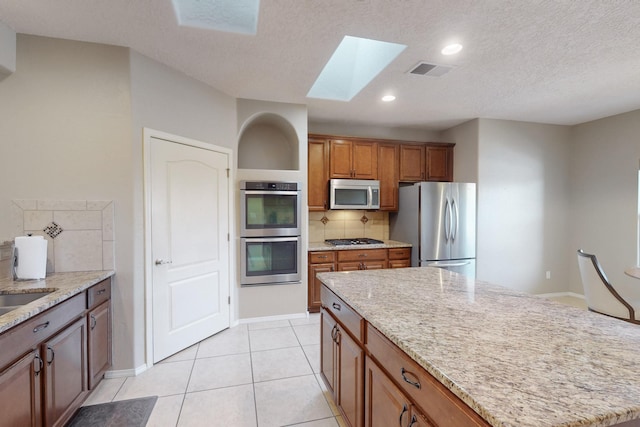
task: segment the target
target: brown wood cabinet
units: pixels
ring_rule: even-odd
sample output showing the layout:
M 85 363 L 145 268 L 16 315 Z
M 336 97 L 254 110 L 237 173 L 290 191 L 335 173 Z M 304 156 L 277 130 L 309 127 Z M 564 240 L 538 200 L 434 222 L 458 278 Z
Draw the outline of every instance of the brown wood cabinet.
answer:
M 378 160 L 377 143 L 359 140 L 345 139 L 330 139 L 330 178 L 355 179 L 377 179 L 378 169 Z
M 316 277 L 317 273 L 329 272 L 336 271 L 336 251 L 320 251 L 316 252 L 308 252 L 308 312 L 319 312 L 321 305 L 321 297 L 320 292 L 322 283 Z
M 0 420 L 0 426 L 23 426 L 38 427 L 42 425 L 41 408 L 42 393 L 41 388 L 40 374 L 42 369 L 42 364 L 39 354 L 39 350 L 34 350 L 27 353 L 11 365 L 0 372 L 0 399 L 3 408 Z
M 401 144 L 400 149 L 399 181 L 404 182 L 433 181 L 453 181 L 453 150 L 454 144 L 442 143 L 426 143 L 424 144 Z
M 309 211 L 325 211 L 329 208 L 328 199 L 329 161 L 329 142 L 326 138 L 309 136 L 308 141 L 308 205 Z
M 386 375 L 376 364 L 371 358 L 366 357 L 365 367 L 365 427 L 385 427 L 395 425 L 417 427 L 433 427 L 433 424 L 421 413 L 416 406 L 411 404 L 410 400 L 406 396 Z
M 399 145 L 390 143 L 378 143 L 378 178 L 380 182 L 380 206 L 379 210 L 384 211 L 398 211 L 398 205 L 399 167 L 398 169 L 399 155 Z
M 112 363 L 111 338 L 111 287 L 109 281 L 104 281 L 87 290 L 87 306 L 89 310 L 87 314 L 88 330 L 88 385 L 90 390 L 94 389 L 99 382 L 104 377 L 104 373 L 110 368 Z
M 319 312 L 321 305 L 321 296 L 320 291 L 323 284 L 315 277 L 319 273 L 335 271 L 349 271 L 410 267 L 411 247 L 404 247 L 402 248 L 343 250 L 313 251 L 308 252 L 308 312 Z
M 106 351 L 110 367 L 111 355 L 111 339 L 110 318 L 104 316 L 104 311 L 109 305 L 111 279 L 106 279 L 92 287 L 0 334 L 0 401 L 9 405 L 0 418 L 0 426 L 60 426 L 67 422 L 89 393 L 90 362 L 89 357 L 91 332 L 89 320 L 93 314 L 96 318 L 94 330 L 100 325 L 100 331 L 95 331 L 93 338 L 95 361 L 105 360 L 105 355 L 99 355 L 98 351 Z M 103 365 L 98 368 L 102 372 L 94 377 L 94 386 L 107 368 Z M 95 308 L 89 311 L 91 303 Z
M 54 426 L 63 425 L 80 405 L 86 396 L 88 390 L 87 375 L 87 328 L 86 319 L 82 317 L 49 340 L 41 345 L 41 356 L 44 362 L 43 379 L 45 384 L 44 415 L 44 426 Z
M 361 340 L 362 320 L 351 308 L 336 296 L 327 291 L 323 298 L 324 304 L 321 313 L 321 375 L 348 425 L 352 427 L 363 427 L 363 404 L 364 380 L 363 376 L 364 362 L 364 353 Z
M 380 211 L 398 211 L 398 187 L 400 182 L 437 181 L 453 181 L 453 143 L 404 142 L 404 141 L 311 134 L 308 134 L 308 203 L 309 211 L 327 211 L 329 204 L 328 182 L 330 178 L 351 179 L 378 179 L 380 183 Z

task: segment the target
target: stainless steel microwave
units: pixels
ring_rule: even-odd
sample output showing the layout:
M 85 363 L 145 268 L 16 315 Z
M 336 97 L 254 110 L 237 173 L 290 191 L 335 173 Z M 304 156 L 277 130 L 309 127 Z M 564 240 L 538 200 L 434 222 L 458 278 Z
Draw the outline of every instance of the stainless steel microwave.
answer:
M 329 185 L 330 209 L 363 209 L 370 210 L 379 209 L 380 205 L 380 182 L 376 180 L 331 179 Z

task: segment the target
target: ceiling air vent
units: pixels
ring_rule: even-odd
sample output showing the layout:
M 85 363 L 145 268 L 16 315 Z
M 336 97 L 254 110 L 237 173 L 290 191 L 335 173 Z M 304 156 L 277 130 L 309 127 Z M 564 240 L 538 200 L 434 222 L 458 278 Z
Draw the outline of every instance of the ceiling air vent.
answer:
M 408 72 L 411 74 L 436 77 L 442 76 L 454 68 L 453 66 L 436 64 L 424 62 L 420 62 Z

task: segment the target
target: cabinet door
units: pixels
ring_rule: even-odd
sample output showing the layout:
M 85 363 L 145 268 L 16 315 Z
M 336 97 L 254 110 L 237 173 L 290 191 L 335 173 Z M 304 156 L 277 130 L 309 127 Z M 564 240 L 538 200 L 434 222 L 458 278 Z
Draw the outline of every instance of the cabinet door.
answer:
M 335 392 L 337 371 L 337 362 L 336 358 L 337 354 L 337 350 L 334 339 L 334 334 L 336 333 L 337 327 L 336 323 L 330 315 L 323 308 L 321 311 L 321 374 L 324 379 L 328 389 L 331 393 L 335 400 L 336 396 Z
M 106 301 L 99 306 L 90 311 L 87 316 L 89 324 L 88 339 L 88 388 L 93 390 L 102 378 L 105 372 L 111 365 L 111 320 L 110 301 Z
M 42 363 L 38 352 L 31 351 L 16 362 L 0 372 L 0 401 L 3 409 L 0 413 L 0 426 L 28 426 L 37 427 L 41 426 L 41 379 L 40 375 Z
M 378 147 L 377 143 L 361 141 L 355 141 L 353 144 L 353 149 L 352 160 L 354 173 L 353 178 L 360 179 L 378 179 Z
M 411 262 L 407 259 L 403 259 L 405 260 L 389 260 L 388 264 L 388 268 L 392 269 L 393 268 L 401 268 L 410 267 Z
M 328 191 L 329 169 L 329 144 L 326 139 L 320 138 L 309 137 L 308 142 L 308 205 L 309 211 L 324 211 L 328 209 Z
M 400 146 L 400 156 L 399 181 L 410 182 L 415 182 L 425 180 L 425 149 L 424 145 L 406 145 L 404 144 Z
M 426 179 L 430 181 L 452 181 L 453 176 L 452 165 L 452 161 L 453 149 L 450 147 L 428 147 L 426 149 L 426 170 L 427 174 Z
M 348 179 L 354 177 L 352 156 L 353 150 L 353 145 L 352 141 L 346 140 L 330 140 L 330 178 L 339 178 Z
M 348 334 L 343 331 L 338 330 L 337 337 L 339 367 L 338 370 L 339 383 L 338 390 L 338 404 L 341 407 L 348 422 L 353 427 L 361 427 L 363 424 L 363 380 L 364 352 L 352 338 Z
M 308 312 L 319 312 L 321 305 L 321 289 L 322 283 L 316 278 L 316 273 L 331 272 L 335 270 L 335 267 L 333 263 L 327 263 L 323 264 L 309 264 L 308 275 Z
M 372 427 L 406 426 L 409 422 L 411 406 L 409 402 L 402 392 L 390 381 L 384 373 L 368 356 L 365 363 L 365 427 Z
M 51 339 L 42 344 L 41 353 L 44 360 L 44 374 L 45 394 L 44 399 L 45 417 L 45 427 L 62 425 L 73 413 L 83 400 L 87 391 L 87 334 L 86 317 L 82 317 Z
M 378 178 L 380 181 L 380 211 L 398 211 L 398 190 L 399 146 L 396 144 L 378 144 Z
M 363 266 L 362 262 L 340 262 L 342 263 L 338 263 L 338 271 L 354 271 L 361 270 Z
M 387 269 L 387 261 L 383 260 L 379 260 L 377 261 L 371 261 L 363 262 L 362 265 L 362 269 L 367 270 Z

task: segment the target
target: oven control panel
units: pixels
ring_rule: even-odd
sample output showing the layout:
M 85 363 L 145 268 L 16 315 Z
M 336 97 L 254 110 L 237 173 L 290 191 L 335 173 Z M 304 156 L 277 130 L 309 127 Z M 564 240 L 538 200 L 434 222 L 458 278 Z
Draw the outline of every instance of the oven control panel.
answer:
M 255 181 L 241 181 L 240 189 L 247 190 L 253 190 L 276 191 L 298 191 L 299 187 L 299 182 L 277 182 Z

